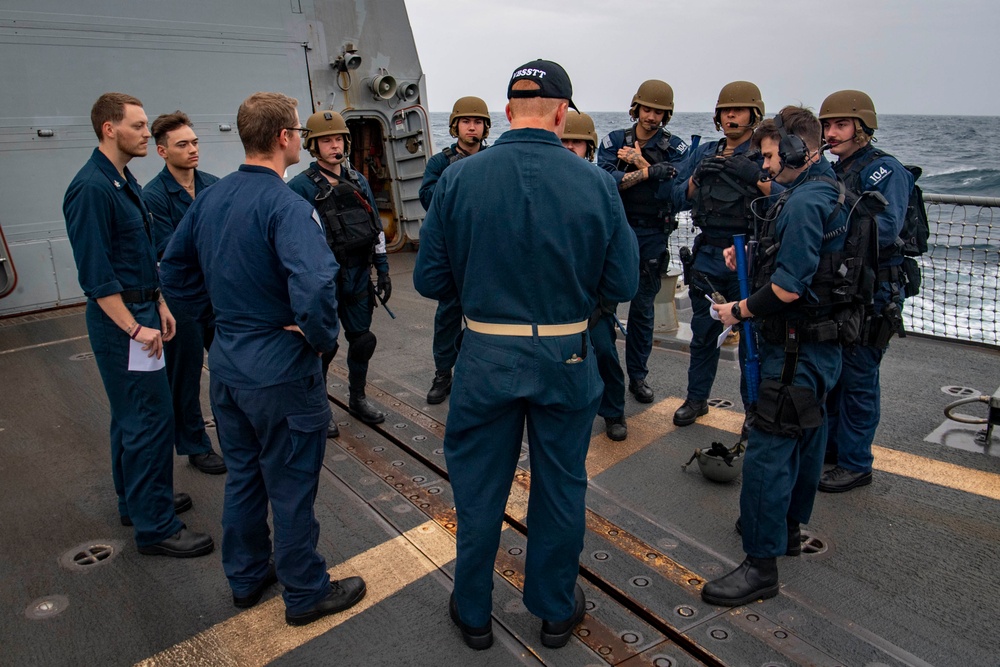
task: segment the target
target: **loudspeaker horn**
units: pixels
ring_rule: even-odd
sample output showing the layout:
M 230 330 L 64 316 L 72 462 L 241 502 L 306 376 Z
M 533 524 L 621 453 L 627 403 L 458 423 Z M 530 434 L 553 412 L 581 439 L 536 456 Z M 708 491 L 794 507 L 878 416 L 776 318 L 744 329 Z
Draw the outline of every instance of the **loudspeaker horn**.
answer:
M 371 80 L 370 87 L 376 99 L 386 100 L 396 95 L 397 85 L 395 78 L 390 75 L 386 72 L 382 73 Z
M 416 99 L 419 93 L 419 89 L 416 83 L 404 82 L 403 84 L 399 85 L 396 93 L 399 98 L 405 102 L 410 102 Z

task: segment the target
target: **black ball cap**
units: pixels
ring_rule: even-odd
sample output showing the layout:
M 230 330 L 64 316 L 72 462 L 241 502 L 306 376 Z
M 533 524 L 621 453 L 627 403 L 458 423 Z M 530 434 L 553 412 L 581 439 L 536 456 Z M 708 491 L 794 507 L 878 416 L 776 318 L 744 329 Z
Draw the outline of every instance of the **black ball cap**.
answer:
M 509 83 L 507 94 L 507 99 L 540 97 L 547 98 L 565 99 L 569 101 L 569 107 L 578 110 L 572 100 L 572 85 L 569 77 L 565 70 L 559 64 L 552 61 L 539 59 L 528 63 L 514 70 Z M 522 80 L 527 80 L 538 84 L 539 88 L 535 90 L 512 90 L 513 84 Z

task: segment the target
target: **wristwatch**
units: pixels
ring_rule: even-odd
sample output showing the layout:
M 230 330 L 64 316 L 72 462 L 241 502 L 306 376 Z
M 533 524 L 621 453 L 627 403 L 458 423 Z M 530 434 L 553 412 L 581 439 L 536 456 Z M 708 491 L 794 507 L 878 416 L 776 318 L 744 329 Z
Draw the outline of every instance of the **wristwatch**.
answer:
M 744 321 L 744 318 L 740 308 L 739 301 L 735 301 L 731 309 L 731 314 L 736 320 L 740 322 Z

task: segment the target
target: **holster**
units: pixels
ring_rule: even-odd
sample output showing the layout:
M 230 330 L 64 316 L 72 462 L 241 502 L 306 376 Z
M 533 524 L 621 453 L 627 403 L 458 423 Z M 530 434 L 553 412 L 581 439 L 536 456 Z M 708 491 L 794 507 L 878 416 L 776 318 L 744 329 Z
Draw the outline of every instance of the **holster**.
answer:
M 899 306 L 894 302 L 889 302 L 883 309 L 881 314 L 872 317 L 868 340 L 868 345 L 880 349 L 885 349 L 894 334 L 905 335 L 904 326 Z
M 661 215 L 663 216 L 663 227 L 664 233 L 668 236 L 679 228 L 679 223 L 674 215 L 669 211 L 661 211 Z
M 685 246 L 679 248 L 679 258 L 682 266 L 684 285 L 691 286 L 691 267 L 692 269 L 694 259 L 692 250 Z
M 819 427 L 823 422 L 822 411 L 814 391 L 806 387 L 783 385 L 779 380 L 765 379 L 760 384 L 756 408 L 754 426 L 767 433 L 780 436 L 797 438 L 801 436 L 805 430 Z
M 919 294 L 922 281 L 920 267 L 916 259 L 912 257 L 904 257 L 900 268 L 901 268 L 905 278 L 905 293 L 906 297 L 913 297 Z

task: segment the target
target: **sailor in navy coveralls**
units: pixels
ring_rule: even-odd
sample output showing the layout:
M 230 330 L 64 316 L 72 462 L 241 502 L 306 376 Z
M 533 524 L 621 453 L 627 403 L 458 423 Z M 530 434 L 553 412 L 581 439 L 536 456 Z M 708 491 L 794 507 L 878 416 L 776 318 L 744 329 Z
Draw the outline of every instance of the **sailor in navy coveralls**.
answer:
M 173 495 L 173 414 L 166 370 L 129 370 L 130 338 L 143 346 L 140 355 L 161 356 L 163 342 L 172 339 L 175 320 L 160 295 L 149 213 L 141 198 L 141 188 L 125 165 L 134 157 L 146 156 L 149 136 L 146 116 L 138 99 L 119 93 L 107 93 L 98 99 L 91 112 L 92 123 L 101 143 L 67 189 L 63 205 L 68 235 L 79 272 L 79 281 L 87 297 L 86 320 L 91 343 L 109 401 L 112 471 L 122 525 L 134 525 L 135 540 L 141 554 L 189 557 L 210 553 L 214 546 L 211 536 L 188 530 L 175 513 L 192 507 L 188 494 Z
M 612 175 L 617 185 L 629 223 L 637 239 L 640 255 L 639 289 L 629 306 L 625 354 L 630 393 L 641 403 L 652 403 L 655 394 L 647 381 L 649 356 L 652 350 L 654 319 L 654 300 L 661 287 L 661 276 L 668 263 L 667 238 L 676 226 L 673 216 L 677 203 L 674 197 L 673 179 L 679 175 L 681 180 L 687 180 L 686 143 L 664 130 L 673 112 L 673 91 L 667 83 L 657 80 L 648 80 L 641 85 L 631 101 L 630 117 L 637 122 L 633 127 L 614 131 L 604 138 L 598 150 L 597 164 Z
M 541 59 L 516 70 L 508 87 L 510 129 L 486 151 L 454 163 L 442 174 L 422 230 L 413 283 L 420 294 L 433 299 L 459 297 L 468 324 L 456 366 L 444 446 L 458 516 L 457 557 L 451 614 L 470 648 L 487 648 L 492 641 L 491 623 L 493 571 L 505 506 L 527 429 L 532 480 L 527 521 L 530 525 L 523 599 L 528 610 L 542 618 L 542 643 L 550 647 L 564 646 L 583 613 L 583 591 L 575 585 L 585 529 L 586 455 L 602 388 L 586 327 L 600 296 L 615 302 L 631 300 L 638 283 L 638 250 L 612 179 L 563 148 L 560 141 L 571 93 L 569 78 L 558 64 Z
M 841 370 L 841 350 L 835 325 L 832 338 L 824 336 L 829 330 L 813 328 L 830 320 L 805 314 L 804 307 L 819 306 L 821 256 L 844 248 L 845 234 L 824 236 L 846 225 L 847 210 L 838 205 L 838 190 L 832 167 L 820 151 L 820 123 L 808 109 L 787 106 L 779 114 L 782 126 L 768 119 L 755 131 L 754 142 L 764 155 L 764 167 L 777 182 L 788 187 L 766 217 L 756 255 L 753 291 L 748 299 L 713 306 L 726 326 L 752 317 L 758 334 L 761 384 L 743 467 L 739 521 L 746 558 L 736 570 L 703 586 L 702 597 L 709 604 L 736 606 L 777 595 L 779 588 L 776 558 L 783 555 L 797 556 L 801 552 L 800 524 L 809 522 L 822 467 L 826 436 L 825 401 Z M 725 255 L 735 269 L 732 248 Z
M 365 594 L 365 583 L 357 577 L 331 582 L 324 557 L 316 551 L 320 527 L 313 513 L 330 412 L 319 354 L 335 349 L 339 331 L 335 285 L 338 268 L 312 207 L 284 184 L 280 175 L 300 158 L 301 134 L 295 100 L 278 93 L 256 93 L 242 103 L 236 119 L 247 162 L 195 200 L 171 239 L 160 266 L 167 299 L 192 317 L 201 317 L 209 303 L 215 314 L 216 336 L 209 353 L 212 404 L 228 473 L 223 512 L 222 561 L 237 607 L 252 607 L 276 579 L 282 583 L 287 623 L 299 626 L 356 604 Z M 273 556 L 268 517 L 269 503 L 274 525 Z
M 755 200 L 761 212 L 768 207 L 760 198 L 771 194 L 771 180 L 762 181 L 761 158 L 750 147 L 753 130 L 763 120 L 764 106 L 758 86 L 748 81 L 735 81 L 725 85 L 720 92 L 715 111 L 715 127 L 726 134 L 721 140 L 702 142 L 687 158 L 692 175 L 687 181 L 677 180 L 674 187 L 680 210 L 691 209 L 693 221 L 700 231 L 693 241 L 691 259 L 684 269 L 692 308 L 690 355 L 686 399 L 673 416 L 674 425 L 686 427 L 708 412 L 708 401 L 717 373 L 720 351 L 717 340 L 724 329 L 719 321 L 711 317 L 711 306 L 706 296 L 717 292 L 726 301 L 738 300 L 740 293 L 737 273 L 728 268 L 723 253 L 732 245 L 735 234 L 754 235 L 751 205 Z M 741 374 L 740 391 L 744 409 L 749 409 L 745 381 Z M 741 335 L 739 349 L 741 369 L 746 355 L 746 338 Z M 746 421 L 741 439 L 748 434 Z
M 438 180 L 446 168 L 457 161 L 488 147 L 486 141 L 491 125 L 491 120 L 486 103 L 480 97 L 466 96 L 456 101 L 449 119 L 449 132 L 458 141 L 428 159 L 418 194 L 425 211 L 429 209 Z M 456 299 L 440 300 L 435 314 L 432 350 L 435 363 L 435 375 L 426 399 L 429 404 L 438 404 L 444 401 L 450 392 L 452 381 L 452 370 L 456 362 L 462 329 L 463 315 L 461 305 Z
M 385 237 L 375 198 L 368 180 L 350 165 L 351 143 L 350 131 L 341 115 L 331 111 L 313 113 L 307 121 L 306 149 L 317 159 L 304 171 L 289 181 L 288 186 L 312 205 L 327 228 L 327 239 L 340 267 L 337 288 L 338 314 L 348 345 L 347 356 L 349 394 L 348 411 L 365 423 L 376 424 L 385 421 L 385 414 L 365 396 L 369 364 L 377 345 L 377 338 L 371 330 L 372 318 L 377 294 L 385 304 L 391 296 L 391 284 Z M 353 214 L 370 222 L 369 231 L 376 231 L 367 244 L 352 250 L 338 247 L 331 230 L 346 222 L 345 216 Z M 327 353 L 322 356 L 324 383 L 335 354 Z M 328 437 L 333 438 L 340 434 L 335 420 L 331 418 Z M 373 290 L 371 274 L 372 267 L 376 269 L 377 285 Z M 339 185 L 346 196 L 337 196 L 331 188 Z M 321 185 L 324 191 L 319 199 Z
M 153 233 L 158 258 L 162 255 L 175 229 L 195 197 L 219 178 L 197 169 L 199 155 L 198 138 L 186 113 L 178 112 L 159 116 L 152 124 L 152 132 L 158 154 L 166 160 L 163 170 L 143 187 L 143 199 L 153 216 Z M 213 449 L 207 434 L 202 413 L 200 396 L 204 349 L 210 348 L 214 327 L 211 321 L 199 322 L 176 313 L 176 337 L 165 344 L 165 361 L 173 398 L 176 453 L 187 457 L 194 468 L 209 474 L 223 474 L 226 470 L 224 461 Z
M 841 376 L 829 399 L 830 429 L 827 442 L 826 461 L 837 465 L 821 477 L 819 490 L 825 492 L 844 492 L 871 483 L 873 462 L 872 445 L 880 419 L 880 363 L 887 349 L 889 336 L 880 337 L 878 332 L 891 325 L 883 319 L 887 307 L 894 308 L 900 319 L 906 290 L 903 249 L 900 237 L 906 219 L 910 195 L 914 185 L 913 175 L 894 157 L 871 146 L 878 123 L 872 99 L 862 91 L 844 90 L 832 94 L 824 101 L 819 115 L 831 153 L 839 157 L 833 168 L 848 189 L 858 194 L 867 191 L 879 191 L 889 204 L 877 217 L 879 242 L 879 264 L 870 339 L 845 348 Z

